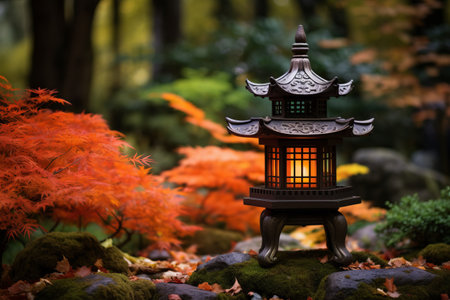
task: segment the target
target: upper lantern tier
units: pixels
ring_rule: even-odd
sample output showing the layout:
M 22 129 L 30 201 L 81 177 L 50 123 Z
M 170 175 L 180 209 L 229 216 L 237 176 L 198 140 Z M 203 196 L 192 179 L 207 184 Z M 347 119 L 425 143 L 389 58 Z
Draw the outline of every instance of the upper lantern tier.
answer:
M 272 112 L 274 116 L 291 118 L 300 117 L 326 117 L 326 100 L 331 97 L 336 97 L 348 94 L 352 88 L 352 81 L 342 84 L 337 83 L 337 77 L 327 81 L 312 71 L 309 59 L 307 55 L 309 48 L 306 42 L 306 36 L 302 25 L 299 26 L 295 36 L 295 42 L 292 46 L 292 57 L 289 71 L 281 76 L 277 78 L 270 77 L 269 83 L 258 84 L 247 80 L 246 88 L 255 96 L 268 97 L 272 102 Z

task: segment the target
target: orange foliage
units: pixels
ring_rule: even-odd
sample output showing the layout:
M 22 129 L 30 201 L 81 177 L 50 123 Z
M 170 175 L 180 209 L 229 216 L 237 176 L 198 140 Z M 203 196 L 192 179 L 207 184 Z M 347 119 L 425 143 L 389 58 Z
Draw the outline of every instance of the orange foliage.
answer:
M 121 149 L 129 146 L 122 138 L 122 134 L 109 129 L 106 123 L 99 115 L 85 114 L 78 114 L 42 109 L 40 105 L 52 102 L 64 104 L 69 102 L 54 97 L 54 92 L 42 89 L 32 90 L 20 95 L 16 94 L 5 78 L 0 77 L 0 187 L 0 230 L 5 230 L 11 238 L 22 234 L 29 235 L 38 225 L 39 216 L 51 217 L 55 220 L 73 223 L 83 226 L 90 222 L 102 223 L 113 235 L 118 235 L 124 230 L 141 232 L 150 239 L 169 243 L 177 242 L 176 235 L 186 233 L 194 229 L 187 226 L 176 218 L 182 212 L 176 192 L 162 187 L 155 177 L 149 174 L 150 168 L 144 166 L 149 162 L 148 157 L 136 156 L 130 159 L 121 153 Z M 137 168 L 133 164 L 142 165 Z
M 169 93 L 163 93 L 160 97 L 169 102 L 171 107 L 187 114 L 186 121 L 194 125 L 202 128 L 207 130 L 213 137 L 219 141 L 226 143 L 247 143 L 255 145 L 259 145 L 257 140 L 255 139 L 244 138 L 228 134 L 226 129 L 221 125 L 214 122 L 210 120 L 206 119 L 204 112 L 198 108 L 188 101 L 179 96 L 175 94 Z
M 370 0 L 353 9 L 355 16 L 361 26 L 365 26 L 366 30 L 361 30 L 366 36 L 362 38 L 368 44 L 368 48 L 353 55 L 350 60 L 354 64 L 378 62 L 384 71 L 379 74 L 363 74 L 361 79 L 367 95 L 386 100 L 390 104 L 397 106 L 411 106 L 420 107 L 435 103 L 441 103 L 448 106 L 450 97 L 450 84 L 444 80 L 443 70 L 450 65 L 450 56 L 446 53 L 424 52 L 428 44 L 432 42 L 429 37 L 411 35 L 415 27 L 419 27 L 423 20 L 436 9 L 442 9 L 442 3 L 435 0 L 420 1 L 415 4 L 405 4 L 401 1 L 378 0 L 374 1 Z M 422 84 L 416 74 L 418 69 L 423 69 L 429 78 L 435 82 L 432 86 Z M 424 120 L 419 118 L 418 123 Z
M 240 151 L 212 146 L 206 147 L 183 147 L 178 151 L 186 156 L 177 167 L 163 173 L 162 176 L 171 182 L 178 184 L 184 187 L 186 194 L 185 202 L 187 215 L 194 223 L 212 225 L 224 222 L 227 228 L 246 232 L 249 228 L 258 232 L 259 224 L 259 216 L 261 209 L 251 206 L 243 205 L 241 199 L 248 194 L 249 188 L 256 183 L 264 182 L 264 157 L 263 153 L 252 151 Z

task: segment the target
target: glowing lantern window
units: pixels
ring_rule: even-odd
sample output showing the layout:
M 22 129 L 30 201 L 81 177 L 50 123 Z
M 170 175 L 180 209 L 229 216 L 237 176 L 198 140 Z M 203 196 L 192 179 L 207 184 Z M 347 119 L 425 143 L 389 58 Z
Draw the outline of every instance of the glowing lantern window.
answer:
M 317 188 L 318 185 L 317 180 L 317 148 L 313 147 L 287 147 L 286 150 L 286 188 Z

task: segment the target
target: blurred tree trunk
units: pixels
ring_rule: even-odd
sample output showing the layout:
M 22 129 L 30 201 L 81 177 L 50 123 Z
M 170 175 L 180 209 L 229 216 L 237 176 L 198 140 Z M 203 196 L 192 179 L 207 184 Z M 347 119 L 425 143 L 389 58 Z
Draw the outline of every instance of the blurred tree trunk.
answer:
M 120 46 L 121 42 L 120 33 L 120 24 L 121 26 L 120 12 L 121 0 L 113 0 L 111 25 L 112 29 L 112 49 L 114 58 L 113 59 L 112 70 L 111 68 L 112 74 L 110 90 L 110 94 L 113 95 L 120 89 L 121 85 L 120 54 Z
M 79 112 L 87 109 L 92 77 L 93 54 L 91 36 L 93 21 L 96 8 L 100 0 L 73 0 L 72 15 L 70 19 L 65 17 L 66 2 L 61 0 L 32 0 L 31 5 L 31 10 L 33 33 L 33 50 L 30 77 L 30 87 L 35 88 L 39 87 L 44 88 L 55 89 L 60 92 L 60 96 L 73 103 L 68 109 Z
M 74 12 L 73 19 L 69 27 L 69 31 L 67 37 L 66 53 L 67 53 L 64 78 L 64 83 L 62 87 L 62 92 L 74 106 L 74 110 L 78 112 L 85 110 L 88 106 L 92 79 L 93 57 L 93 52 L 91 35 L 94 16 L 96 8 L 100 0 L 77 0 L 73 2 L 74 6 Z
M 217 0 L 216 3 L 216 7 L 214 13 L 217 19 L 218 19 L 222 26 L 234 18 L 233 6 L 230 0 Z
M 180 71 L 178 67 L 170 63 L 165 57 L 175 44 L 181 40 L 181 4 L 180 0 L 151 0 L 153 7 L 153 45 L 155 56 L 152 68 L 153 80 L 160 81 L 171 78 L 178 75 Z
M 29 81 L 30 87 L 35 88 L 39 87 L 51 89 L 61 90 L 63 73 L 62 66 L 64 62 L 63 52 L 64 46 L 65 23 L 64 16 L 64 2 L 59 0 L 35 0 L 30 2 L 31 6 L 33 49 L 31 61 L 31 69 Z
M 268 17 L 269 13 L 269 9 L 268 0 L 255 0 L 254 2 L 254 6 L 255 20 L 260 20 Z

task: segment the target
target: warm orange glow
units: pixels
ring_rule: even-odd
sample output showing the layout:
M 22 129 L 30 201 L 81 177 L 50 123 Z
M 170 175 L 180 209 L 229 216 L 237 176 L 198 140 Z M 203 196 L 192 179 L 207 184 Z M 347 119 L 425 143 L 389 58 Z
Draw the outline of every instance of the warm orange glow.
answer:
M 312 188 L 317 187 L 317 148 L 309 148 L 305 147 L 303 148 L 287 148 L 286 165 L 286 187 L 289 188 L 297 187 L 308 188 Z

